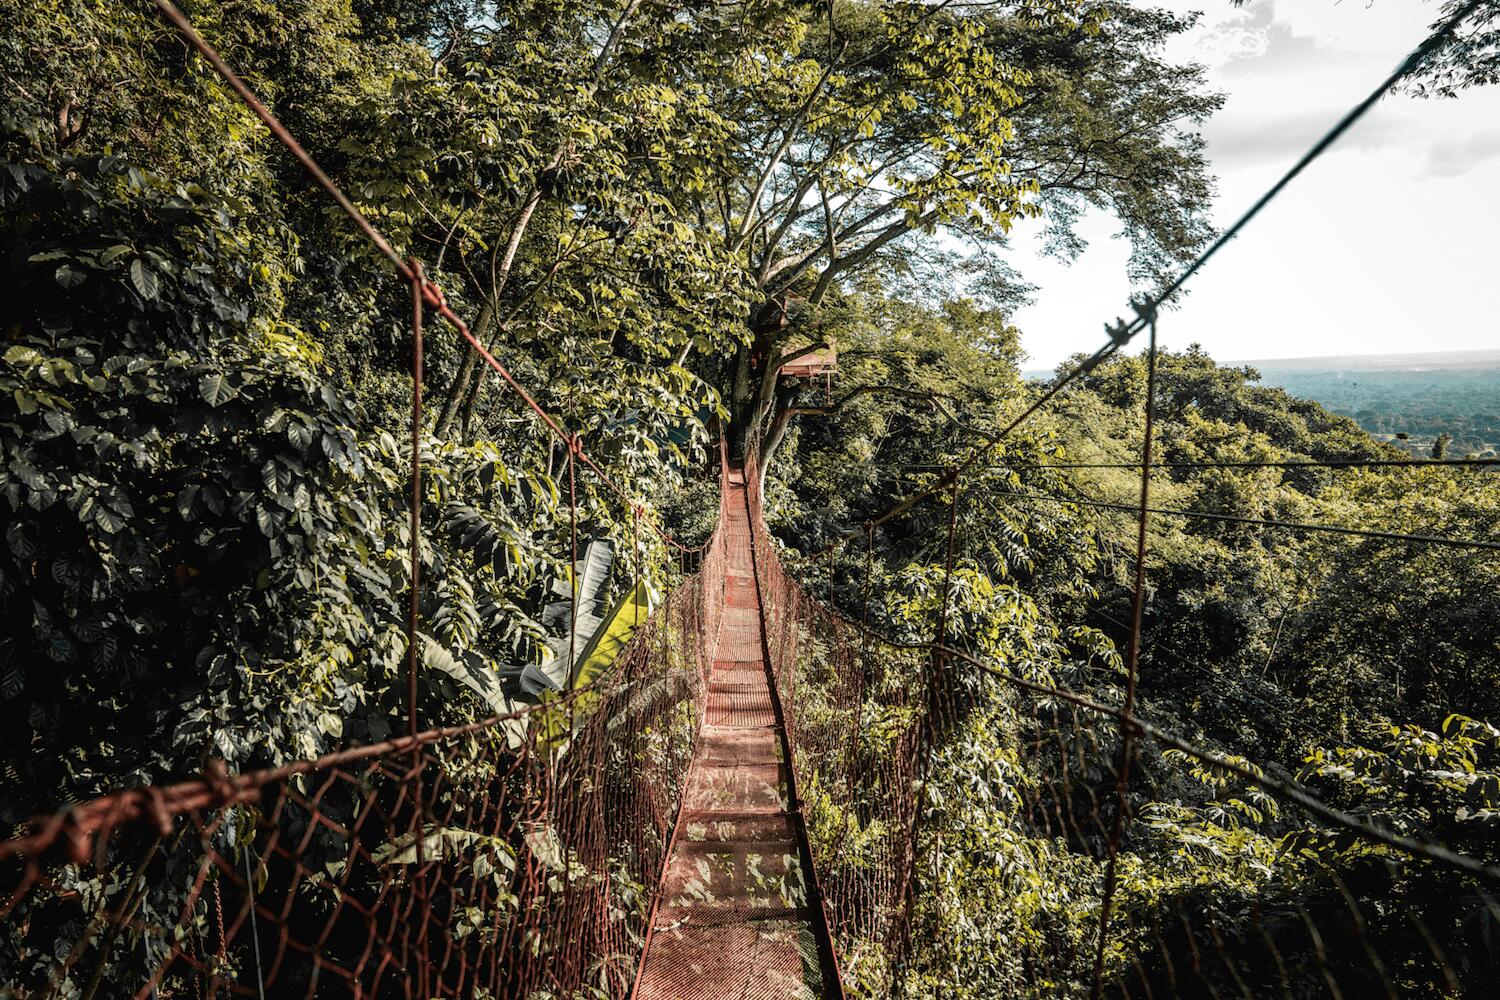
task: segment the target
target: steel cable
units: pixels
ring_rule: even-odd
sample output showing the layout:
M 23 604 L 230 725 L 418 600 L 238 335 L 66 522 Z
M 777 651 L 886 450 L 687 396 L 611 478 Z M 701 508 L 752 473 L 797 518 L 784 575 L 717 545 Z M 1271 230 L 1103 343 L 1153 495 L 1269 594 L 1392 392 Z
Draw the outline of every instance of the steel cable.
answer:
M 1021 412 L 955 467 L 954 471 L 926 489 L 904 499 L 866 523 L 876 527 L 904 513 L 920 501 L 943 490 L 953 475 L 964 472 L 982 460 L 1004 439 L 1071 383 L 1095 369 L 1148 326 L 1159 310 L 1173 296 L 1221 250 L 1256 218 L 1295 178 L 1324 153 L 1400 81 L 1421 65 L 1437 48 L 1446 43 L 1458 26 L 1487 0 L 1470 0 L 1449 17 L 1362 101 L 1353 107 L 1248 209 L 1160 293 L 1131 302 L 1136 316 L 1132 321 L 1117 320 L 1113 326 L 1106 324 L 1110 340 L 1059 378 Z M 836 547 L 862 533 L 863 525 L 839 535 L 828 547 Z
M 1500 551 L 1500 542 L 1442 536 L 1425 535 L 1352 528 L 1334 525 L 1257 518 L 1213 512 L 1151 507 L 1146 511 L 1156 514 L 1197 518 L 1298 531 L 1319 532 L 1411 543 L 1495 551 Z M 1108 502 L 1079 497 L 1063 497 L 1055 494 L 1018 492 L 999 490 L 996 495 L 1047 502 L 1055 502 L 1135 513 L 1140 509 L 1134 505 Z

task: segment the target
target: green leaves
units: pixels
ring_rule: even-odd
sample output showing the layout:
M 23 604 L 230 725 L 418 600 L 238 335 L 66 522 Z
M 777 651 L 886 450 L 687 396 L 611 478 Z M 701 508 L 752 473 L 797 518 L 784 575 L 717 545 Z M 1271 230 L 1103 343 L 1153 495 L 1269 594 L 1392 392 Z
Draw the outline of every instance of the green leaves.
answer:
M 430 636 L 421 633 L 418 638 L 421 643 L 421 662 L 426 668 L 437 671 L 449 677 L 477 695 L 492 712 L 499 714 L 511 711 L 514 706 L 503 696 L 498 675 L 484 663 L 482 658 L 471 654 L 452 655 Z
M 227 377 L 222 373 L 215 372 L 205 375 L 199 380 L 198 387 L 201 398 L 211 406 L 217 407 L 234 398 L 239 393 L 230 383 Z
M 256 509 L 256 523 L 263 535 L 268 538 L 274 538 L 281 534 L 287 523 L 288 518 L 285 512 L 269 506 L 261 506 Z
M 1 262 L 12 324 L 0 368 L 0 398 L 13 406 L 0 419 L 0 493 L 7 510 L 6 540 L 0 552 L 0 619 L 27 624 L 0 637 L 7 665 L 0 696 L 27 698 L 26 724 L 0 730 L 0 750 L 13 782 L 3 818 L 118 784 L 122 775 L 181 774 L 209 751 L 237 766 L 316 754 L 351 728 L 374 733 L 384 715 L 365 687 L 365 672 L 382 669 L 381 618 L 395 619 L 391 524 L 380 515 L 402 495 L 398 477 L 388 466 L 370 467 L 355 411 L 344 396 L 315 378 L 306 353 L 275 318 L 284 304 L 259 277 L 280 271 L 281 243 L 231 229 L 242 213 L 115 159 L 71 161 L 58 169 L 13 164 L 0 172 L 0 227 L 18 251 Z M 336 461 L 314 447 L 322 439 L 337 442 Z M 29 751 L 38 741 L 58 751 L 50 758 Z M 278 411 L 289 415 L 290 432 L 268 419 Z
M 161 289 L 160 280 L 154 270 L 142 258 L 136 258 L 129 266 L 129 277 L 132 285 L 142 298 L 151 301 L 156 299 Z
M 55 270 L 55 279 L 60 286 L 65 289 L 75 288 L 83 283 L 87 276 L 84 272 L 72 266 L 64 264 Z

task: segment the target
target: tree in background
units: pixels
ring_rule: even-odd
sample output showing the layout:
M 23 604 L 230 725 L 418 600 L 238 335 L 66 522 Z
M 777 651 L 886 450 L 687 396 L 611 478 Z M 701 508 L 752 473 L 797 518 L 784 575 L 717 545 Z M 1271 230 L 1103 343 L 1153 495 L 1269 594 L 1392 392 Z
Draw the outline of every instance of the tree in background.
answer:
M 477 314 L 476 331 L 494 345 L 566 347 L 543 371 L 553 380 L 581 379 L 604 363 L 625 364 L 664 387 L 688 371 L 720 391 L 736 442 L 753 434 L 769 460 L 797 414 L 797 383 L 779 377 L 786 360 L 829 339 L 844 291 L 867 278 L 923 290 L 933 301 L 958 288 L 996 304 L 1014 301 L 1022 287 L 995 253 L 1016 221 L 1044 216 L 1057 253 L 1080 251 L 1071 225 L 1086 206 L 1118 215 L 1134 243 L 1136 274 L 1151 279 L 1202 244 L 1209 187 L 1194 126 L 1219 105 L 1196 69 L 1163 62 L 1159 47 L 1192 23 L 1166 14 L 1078 2 L 972 6 L 848 0 L 831 4 L 696 5 L 686 12 L 637 3 L 514 3 L 494 19 L 457 17 L 435 35 L 435 74 L 403 87 L 404 101 L 364 137 L 371 154 L 349 167 L 380 175 L 385 210 L 439 254 L 444 280 Z M 483 435 L 483 368 L 471 351 L 446 385 L 438 433 Z M 389 140 L 415 132 L 436 147 Z
M 1456 97 L 1461 90 L 1471 87 L 1493 85 L 1500 81 L 1500 3 L 1495 0 L 1482 0 L 1459 26 L 1450 42 L 1437 50 L 1432 57 L 1406 85 L 1414 93 L 1420 96 Z M 1456 15 L 1465 5 L 1466 0 L 1445 0 L 1441 8 L 1441 17 L 1444 21 Z
M 747 339 L 735 352 L 732 370 L 720 375 L 737 435 L 759 440 L 761 468 L 768 469 L 798 409 L 799 382 L 779 377 L 785 363 L 837 339 L 839 301 L 850 284 L 867 278 L 932 299 L 943 294 L 976 294 L 992 305 L 1014 304 L 1021 287 L 998 255 L 1013 224 L 1044 216 L 1055 248 L 1064 256 L 1082 250 L 1071 226 L 1085 207 L 1101 208 L 1119 217 L 1133 241 L 1136 276 L 1151 279 L 1199 246 L 1208 233 L 1200 215 L 1210 193 L 1194 126 L 1218 106 L 1195 67 L 1174 67 L 1158 58 L 1160 44 L 1192 23 L 1157 13 L 1070 3 L 1047 5 L 1040 19 L 1004 8 L 963 9 L 904 3 L 846 3 L 801 13 L 791 45 L 764 61 L 772 70 L 737 85 L 734 96 L 757 129 L 741 144 L 746 160 L 720 182 L 702 216 L 723 225 L 729 244 L 741 254 L 752 284 Z

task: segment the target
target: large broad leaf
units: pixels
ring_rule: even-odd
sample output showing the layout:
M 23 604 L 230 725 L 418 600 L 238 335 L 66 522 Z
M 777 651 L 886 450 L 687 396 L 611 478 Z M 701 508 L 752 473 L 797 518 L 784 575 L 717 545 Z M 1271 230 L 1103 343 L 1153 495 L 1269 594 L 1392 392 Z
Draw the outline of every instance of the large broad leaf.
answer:
M 160 292 L 160 281 L 153 269 L 142 259 L 138 258 L 130 264 L 129 273 L 132 284 L 137 292 L 146 300 L 154 300 Z
M 199 389 L 201 397 L 213 407 L 217 407 L 237 396 L 237 391 L 228 381 L 222 373 L 212 373 L 202 377 L 199 382 Z
M 489 847 L 493 849 L 500 864 L 511 871 L 515 869 L 514 848 L 502 838 L 458 828 L 429 825 L 424 828 L 422 842 L 424 860 L 445 859 L 459 856 L 466 850 L 478 847 Z M 393 864 L 411 864 L 417 861 L 416 838 L 412 832 L 408 832 L 377 849 L 370 857 L 376 865 Z
M 649 618 L 651 610 L 651 595 L 646 581 L 640 580 L 633 591 L 626 593 L 609 612 L 605 625 L 594 632 L 579 653 L 574 682 L 575 687 L 586 685 L 616 662 L 628 644 L 637 626 Z
M 526 832 L 525 841 L 532 854 L 550 871 L 560 874 L 566 873 L 570 881 L 588 875 L 588 869 L 578 861 L 572 851 L 567 849 L 554 827 L 545 823 L 538 823 Z
M 55 278 L 59 285 L 65 289 L 71 289 L 81 285 L 88 275 L 84 272 L 65 264 L 56 269 Z
M 422 644 L 422 661 L 424 666 L 441 671 L 478 694 L 495 713 L 502 714 L 511 711 L 513 707 L 503 696 L 498 675 L 484 664 L 477 655 L 470 654 L 459 658 L 454 656 L 435 640 L 424 633 L 419 633 Z

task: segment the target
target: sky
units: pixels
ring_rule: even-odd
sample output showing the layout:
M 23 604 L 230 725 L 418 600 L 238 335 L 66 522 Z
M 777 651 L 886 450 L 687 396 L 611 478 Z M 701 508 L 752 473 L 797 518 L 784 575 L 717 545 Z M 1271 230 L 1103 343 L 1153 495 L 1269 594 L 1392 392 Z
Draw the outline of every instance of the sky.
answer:
M 1162 314 L 1158 340 L 1175 350 L 1197 341 L 1219 361 L 1500 347 L 1500 86 L 1464 92 L 1454 101 L 1388 96 L 1195 277 L 1180 308 Z M 1207 66 L 1211 85 L 1227 96 L 1225 107 L 1202 129 L 1219 190 L 1212 221 L 1220 228 L 1232 222 L 1324 132 L 1378 83 L 1425 37 L 1438 5 L 1415 0 L 1252 0 L 1237 8 L 1227 0 L 1156 0 L 1175 12 L 1203 11 L 1201 23 L 1167 54 Z M 1104 322 L 1129 311 L 1128 251 L 1113 221 L 1101 213 L 1086 217 L 1081 230 L 1091 245 L 1071 266 L 1040 255 L 1034 230 L 1017 235 L 1014 261 L 1037 288 L 1034 302 L 1015 313 L 1030 369 L 1050 369 L 1075 352 L 1092 351 L 1105 341 Z

